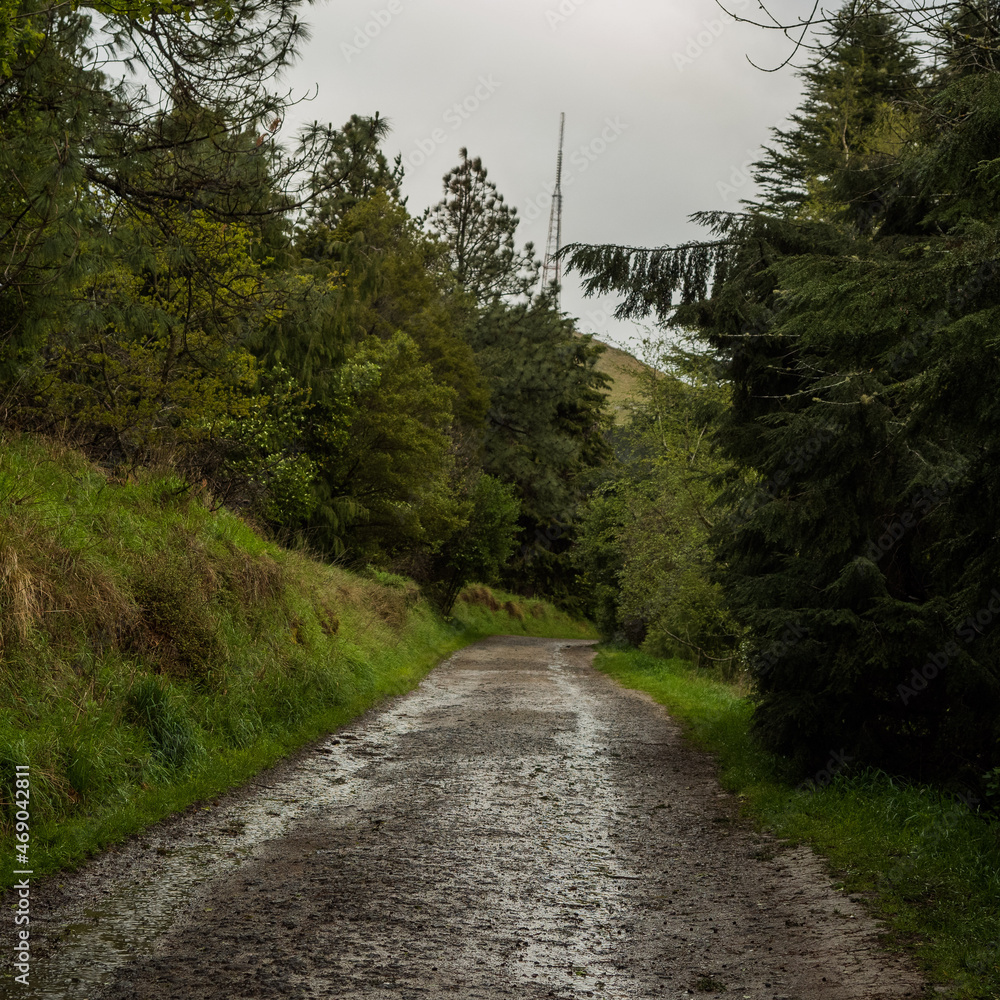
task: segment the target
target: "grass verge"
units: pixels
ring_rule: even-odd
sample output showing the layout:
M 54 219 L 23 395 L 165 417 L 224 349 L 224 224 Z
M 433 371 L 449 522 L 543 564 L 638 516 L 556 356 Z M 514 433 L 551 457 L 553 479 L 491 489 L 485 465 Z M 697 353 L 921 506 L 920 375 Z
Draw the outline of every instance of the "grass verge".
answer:
M 0 445 L 0 859 L 0 888 L 12 885 L 14 868 L 30 868 L 37 876 L 62 869 L 190 804 L 238 785 L 317 736 L 343 725 L 386 697 L 411 690 L 443 656 L 486 634 L 509 633 L 556 637 L 590 637 L 590 629 L 545 603 L 468 587 L 448 623 L 435 614 L 411 581 L 387 573 L 353 574 L 269 543 L 236 516 L 210 508 L 198 494 L 167 474 L 117 481 L 75 453 L 25 436 Z M 17 765 L 29 766 L 29 851 L 15 864 Z
M 723 786 L 739 795 L 744 812 L 761 826 L 790 841 L 808 843 L 829 862 L 830 871 L 848 893 L 863 895 L 874 915 L 885 922 L 891 942 L 913 951 L 932 983 L 944 988 L 943 996 L 963 1000 L 1000 997 L 1000 847 L 997 823 L 968 804 L 931 788 L 899 782 L 881 772 L 853 772 L 834 747 L 827 767 L 809 782 L 793 785 L 781 760 L 763 751 L 750 734 L 751 703 L 733 686 L 714 679 L 681 660 L 663 660 L 638 652 L 603 648 L 595 665 L 624 686 L 647 692 L 670 711 L 694 743 L 716 756 Z

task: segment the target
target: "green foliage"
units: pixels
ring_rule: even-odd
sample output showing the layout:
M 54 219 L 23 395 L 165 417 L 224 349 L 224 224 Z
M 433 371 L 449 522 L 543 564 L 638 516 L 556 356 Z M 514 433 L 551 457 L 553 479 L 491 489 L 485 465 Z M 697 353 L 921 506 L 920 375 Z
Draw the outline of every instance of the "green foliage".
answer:
M 262 263 L 253 258 L 253 233 L 244 225 L 215 222 L 198 212 L 167 219 L 141 214 L 127 219 L 112 231 L 113 238 L 150 246 L 133 268 L 114 257 L 72 291 L 72 302 L 55 298 L 46 320 L 51 329 L 35 380 L 33 405 L 55 420 L 72 421 L 82 434 L 103 445 L 120 461 L 134 464 L 148 459 L 153 450 L 178 443 L 195 444 L 205 439 L 219 422 L 248 416 L 246 389 L 255 379 L 253 359 L 243 345 L 253 334 L 253 328 L 278 307 L 273 291 L 266 286 Z
M 314 176 L 313 185 L 320 194 L 308 209 L 306 223 L 301 227 L 298 242 L 305 256 L 316 259 L 330 255 L 336 232 L 351 210 L 383 193 L 401 206 L 406 204 L 400 193 L 403 171 L 400 153 L 391 168 L 379 144 L 386 134 L 386 123 L 376 115 L 373 120 L 354 114 L 332 139 L 330 157 Z
M 300 234 L 300 248 L 313 259 L 304 269 L 301 304 L 285 312 L 257 350 L 267 361 L 283 363 L 310 392 L 309 414 L 304 426 L 303 449 L 316 468 L 314 508 L 300 523 L 311 545 L 327 553 L 346 556 L 356 565 L 400 560 L 416 572 L 462 523 L 465 468 L 476 466 L 475 447 L 488 396 L 471 348 L 459 331 L 468 307 L 455 292 L 440 245 L 421 231 L 400 203 L 379 187 L 370 195 L 342 211 L 337 228 L 318 240 L 320 222 Z
M 492 389 L 517 393 L 511 384 L 489 386 L 477 356 L 481 309 L 492 310 L 491 323 L 511 327 L 522 322 L 500 302 L 528 292 L 538 275 L 532 249 L 515 250 L 516 219 L 478 161 L 467 158 L 448 178 L 446 202 L 428 215 L 438 233 L 424 231 L 400 201 L 401 160 L 390 163 L 382 149 L 386 120 L 352 115 L 340 130 L 314 123 L 285 146 L 278 141 L 291 97 L 273 89 L 305 36 L 295 0 L 206 4 L 102 3 L 96 22 L 74 7 L 19 8 L 15 38 L 0 10 L 0 168 L 9 182 L 0 197 L 0 249 L 6 264 L 0 298 L 0 417 L 19 429 L 54 431 L 125 476 L 151 466 L 174 469 L 184 481 L 175 488 L 241 511 L 332 558 L 401 569 L 448 593 L 470 573 L 493 574 L 507 554 L 511 502 L 519 501 L 527 531 L 563 531 L 586 487 L 584 472 L 602 461 L 591 347 L 570 346 L 569 327 L 548 304 L 523 303 L 533 334 L 519 343 L 521 372 L 541 359 L 557 403 L 545 411 L 555 425 L 551 448 L 537 419 L 525 459 L 505 480 L 519 495 L 485 495 L 484 463 L 502 461 L 487 413 Z M 568 592 L 569 562 L 564 559 L 524 585 Z M 526 461 L 547 462 L 552 469 L 533 477 Z M 96 46 L 99 30 L 111 44 Z
M 332 129 L 311 126 L 295 151 L 279 149 L 276 140 L 288 98 L 268 91 L 274 77 L 293 57 L 302 32 L 293 0 L 247 4 L 94 4 L 103 16 L 95 21 L 68 5 L 26 6 L 17 14 L 22 38 L 7 74 L 0 78 L 0 115 L 5 123 L 0 165 L 8 182 L 0 199 L 0 245 L 5 261 L 5 282 L 0 298 L 0 371 L 5 397 L 22 406 L 40 386 L 45 396 L 35 423 L 63 420 L 89 436 L 88 424 L 96 424 L 100 437 L 125 438 L 114 446 L 133 458 L 170 422 L 175 430 L 199 407 L 211 418 L 245 366 L 234 354 L 274 304 L 263 291 L 263 273 L 272 263 L 260 249 L 262 239 L 280 245 L 288 210 L 324 194 L 336 179 L 307 186 L 311 170 L 328 158 L 337 135 Z M 217 385 L 211 377 L 231 364 L 235 376 Z M 114 44 L 95 44 L 98 29 L 112 38 Z
M 469 521 L 460 538 L 453 541 L 450 563 L 465 580 L 491 580 L 506 562 L 514 548 L 514 537 L 521 505 L 510 487 L 494 477 L 485 474 L 479 477 L 472 495 L 472 510 L 469 515 Z
M 587 598 L 587 611 L 604 639 L 641 640 L 645 635 L 636 635 L 630 622 L 624 623 L 619 611 L 620 579 L 624 566 L 621 539 L 626 524 L 627 506 L 618 494 L 618 484 L 612 481 L 598 487 L 587 500 L 582 520 L 579 540 L 574 552 L 574 557 Z
M 469 305 L 464 296 L 455 295 L 442 244 L 423 233 L 401 204 L 381 189 L 347 213 L 336 231 L 330 258 L 354 298 L 351 320 L 352 339 L 373 335 L 385 340 L 401 331 L 418 343 L 423 361 L 431 366 L 435 379 L 455 392 L 454 414 L 461 427 L 479 429 L 487 407 L 487 392 L 472 351 L 462 331 Z
M 63 278 L 89 271 L 96 250 L 99 269 L 105 252 L 130 266 L 150 245 L 117 238 L 122 217 L 150 216 L 163 232 L 190 213 L 203 213 L 211 221 L 270 226 L 292 206 L 324 193 L 323 184 L 313 192 L 302 188 L 312 169 L 329 156 L 334 130 L 313 125 L 294 152 L 279 150 L 276 141 L 287 99 L 268 90 L 275 76 L 293 58 L 303 30 L 293 0 L 265 0 L 261 3 L 170 5 L 102 4 L 101 28 L 114 40 L 112 46 L 94 46 L 96 24 L 86 15 L 63 5 L 24 8 L 24 30 L 36 40 L 18 53 L 8 76 L 0 80 L 0 107 L 4 121 L 3 169 L 10 182 L 0 202 L 1 243 L 7 268 L 6 294 L 19 304 L 35 300 L 40 287 L 58 288 Z M 143 89 L 149 80 L 157 81 L 155 93 Z
M 435 382 L 430 366 L 422 363 L 418 345 L 404 333 L 398 333 L 386 342 L 371 336 L 362 341 L 342 369 L 337 397 L 346 403 L 347 440 L 337 452 L 329 454 L 321 466 L 321 477 L 333 496 L 347 496 L 357 505 L 360 513 L 350 551 L 353 559 L 364 564 L 419 542 L 434 546 L 449 536 L 462 521 L 451 487 L 452 463 L 448 433 L 453 395 L 450 389 Z
M 882 11 L 843 9 L 829 24 L 830 41 L 822 59 L 799 71 L 804 83 L 803 102 L 790 118 L 791 128 L 771 130 L 774 143 L 753 167 L 762 194 L 760 206 L 766 212 L 778 211 L 804 219 L 820 220 L 840 217 L 867 229 L 878 208 L 877 193 L 894 156 L 905 143 L 917 120 L 910 107 L 920 97 L 922 78 L 918 57 L 903 39 L 901 21 Z
M 504 573 L 514 587 L 568 598 L 574 589 L 570 551 L 580 504 L 597 481 L 597 472 L 609 457 L 604 432 L 609 421 L 605 411 L 607 378 L 594 367 L 602 348 L 588 337 L 577 336 L 570 321 L 557 312 L 548 296 L 543 295 L 530 302 L 509 305 L 498 301 L 481 313 L 469 335 L 492 395 L 484 435 L 485 469 L 492 475 L 515 486 L 521 502 L 521 548 Z
M 707 443 L 713 422 L 725 400 L 725 388 L 718 383 L 711 364 L 676 347 L 646 342 L 648 363 L 642 376 L 642 397 L 633 403 L 628 421 L 613 434 L 616 462 L 606 470 L 607 480 L 586 503 L 582 530 L 574 557 L 590 595 L 591 612 L 605 636 L 624 640 L 658 652 L 716 659 L 732 654 L 735 643 L 733 627 L 724 611 L 718 586 L 710 581 L 708 538 L 717 490 L 712 483 L 724 467 Z
M 529 243 L 519 252 L 516 247 L 515 236 L 519 221 L 516 208 L 508 206 L 494 183 L 488 180 L 488 172 L 479 157 L 470 160 L 466 148 L 461 148 L 461 163 L 444 177 L 445 199 L 428 212 L 426 217 L 432 229 L 447 246 L 453 271 L 460 285 L 480 303 L 488 304 L 501 297 L 528 295 L 537 282 L 540 265 L 534 256 L 533 244 Z
M 513 487 L 520 504 L 520 548 L 501 575 L 508 585 L 523 592 L 548 594 L 575 601 L 575 572 L 570 555 L 580 503 L 597 481 L 596 472 L 609 456 L 603 435 L 609 421 L 605 413 L 607 379 L 595 369 L 601 347 L 576 335 L 571 322 L 559 313 L 549 292 L 531 298 L 540 267 L 530 243 L 521 252 L 516 248 L 517 213 L 506 204 L 479 158 L 471 159 L 463 148 L 459 165 L 444 178 L 445 198 L 424 217 L 444 245 L 453 277 L 464 294 L 458 300 L 464 332 L 489 392 L 489 410 L 479 415 L 482 469 Z M 458 579 L 445 560 L 438 565 L 445 579 Z M 466 439 L 466 467 L 473 467 Z
M 317 462 L 304 451 L 304 427 L 309 414 L 308 392 L 300 387 L 287 371 L 278 366 L 270 372 L 259 372 L 244 415 L 224 418 L 213 427 L 207 449 L 212 455 L 201 453 L 194 459 L 195 470 L 213 469 L 212 491 L 220 503 L 261 515 L 272 524 L 294 524 L 309 516 L 317 504 L 313 485 L 317 472 Z
M 837 745 L 859 759 L 903 773 L 974 782 L 998 763 L 1000 696 L 995 618 L 996 418 L 994 400 L 998 194 L 989 168 L 1000 129 L 1000 88 L 986 41 L 997 16 L 985 7 L 974 14 L 978 32 L 941 36 L 943 52 L 955 51 L 888 146 L 879 133 L 885 116 L 867 112 L 891 98 L 877 77 L 854 73 L 869 58 L 852 42 L 820 57 L 808 78 L 817 84 L 849 77 L 855 90 L 813 91 L 785 148 L 802 152 L 797 169 L 822 171 L 813 137 L 849 120 L 855 157 L 844 157 L 822 210 L 791 218 L 784 205 L 763 205 L 747 215 L 705 215 L 713 240 L 659 251 L 583 247 L 572 256 L 594 291 L 622 290 L 621 315 L 655 314 L 697 330 L 709 360 L 720 362 L 731 403 L 714 439 L 729 464 L 713 533 L 717 572 L 758 687 L 755 723 L 770 748 L 792 755 L 807 769 Z M 888 34 L 895 67 L 907 79 L 913 61 Z
M 433 570 L 435 585 L 430 588 L 435 603 L 444 614 L 449 614 L 460 589 L 470 581 L 493 582 L 515 549 L 520 505 L 512 487 L 491 476 L 483 474 L 478 477 L 469 497 L 466 523 L 449 538 L 435 558 Z

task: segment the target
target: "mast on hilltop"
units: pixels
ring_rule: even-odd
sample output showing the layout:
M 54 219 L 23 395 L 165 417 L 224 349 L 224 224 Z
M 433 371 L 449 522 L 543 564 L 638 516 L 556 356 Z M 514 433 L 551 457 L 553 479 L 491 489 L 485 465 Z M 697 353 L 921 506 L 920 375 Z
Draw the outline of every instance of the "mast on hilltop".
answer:
M 559 286 L 561 286 L 561 262 L 557 256 L 561 247 L 561 222 L 562 206 L 561 177 L 565 115 L 563 111 L 560 116 L 559 142 L 557 162 L 556 181 L 552 194 L 548 235 L 542 271 L 542 286 L 547 287 L 552 280 L 557 284 L 556 301 L 557 310 L 559 305 Z

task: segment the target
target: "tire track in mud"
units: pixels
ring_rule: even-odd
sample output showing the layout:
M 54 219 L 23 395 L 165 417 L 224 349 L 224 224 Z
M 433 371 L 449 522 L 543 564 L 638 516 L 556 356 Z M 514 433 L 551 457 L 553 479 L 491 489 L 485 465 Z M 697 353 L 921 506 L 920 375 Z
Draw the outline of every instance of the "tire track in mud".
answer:
M 809 851 L 785 849 L 734 822 L 734 801 L 718 789 L 710 759 L 686 746 L 660 706 L 592 670 L 590 643 L 496 636 L 454 655 L 411 693 L 262 778 L 256 788 L 228 798 L 218 809 L 172 820 L 76 876 L 63 877 L 39 932 L 49 943 L 21 999 L 140 1000 L 231 998 L 564 998 L 741 997 L 756 1000 L 884 1000 L 925 995 L 921 979 L 903 960 L 879 950 L 876 928 L 858 904 L 835 890 Z

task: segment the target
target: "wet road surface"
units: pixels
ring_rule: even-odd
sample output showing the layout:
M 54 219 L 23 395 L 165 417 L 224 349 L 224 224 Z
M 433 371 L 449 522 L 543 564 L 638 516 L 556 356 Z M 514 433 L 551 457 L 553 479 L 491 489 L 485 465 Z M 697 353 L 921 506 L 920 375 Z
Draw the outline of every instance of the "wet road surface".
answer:
M 589 643 L 498 636 L 465 649 L 435 670 L 418 689 L 210 809 L 177 818 L 47 890 L 53 901 L 40 929 L 48 943 L 20 1000 L 54 996 L 68 1000 L 206 1000 L 256 998 L 624 998 L 700 997 L 814 1000 L 873 1000 L 922 996 L 921 980 L 903 961 L 878 949 L 875 928 L 856 903 L 834 888 L 809 851 L 784 848 L 735 821 L 735 801 L 718 789 L 710 759 L 686 746 L 661 707 L 592 670 Z

